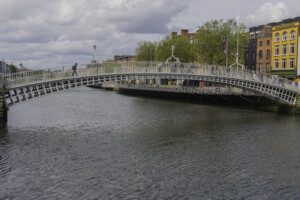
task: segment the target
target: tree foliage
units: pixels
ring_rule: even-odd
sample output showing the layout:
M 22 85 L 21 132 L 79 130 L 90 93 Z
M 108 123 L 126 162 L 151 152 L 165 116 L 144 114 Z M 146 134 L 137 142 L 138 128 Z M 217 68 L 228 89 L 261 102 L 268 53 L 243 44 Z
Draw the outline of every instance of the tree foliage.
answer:
M 138 46 L 136 50 L 137 60 L 142 61 L 148 61 L 155 60 L 156 56 L 156 43 L 151 42 L 147 41 L 143 41 L 138 43 Z
M 226 55 L 224 52 L 224 39 L 228 37 L 228 55 L 229 63 L 234 63 L 236 57 L 237 37 L 239 33 L 239 58 L 241 63 L 244 64 L 245 60 L 245 51 L 248 44 L 248 38 L 246 32 L 246 28 L 244 24 L 238 25 L 234 19 L 230 19 L 225 22 L 222 20 L 214 20 L 207 22 L 199 28 L 196 34 L 196 49 L 198 57 L 197 56 L 197 61 L 201 63 L 210 64 L 224 65 L 226 62 Z
M 139 42 L 136 50 L 137 58 L 138 60 L 149 61 L 165 61 L 171 54 L 171 46 L 175 45 L 175 56 L 179 58 L 181 62 L 191 62 L 196 61 L 199 63 L 208 64 L 225 65 L 226 59 L 223 46 L 224 39 L 227 37 L 229 41 L 229 63 L 235 63 L 237 35 L 238 33 L 240 38 L 239 49 L 239 54 L 240 62 L 244 65 L 245 57 L 245 51 L 248 45 L 248 34 L 246 34 L 246 28 L 244 24 L 239 25 L 233 18 L 226 21 L 220 20 L 213 20 L 205 23 L 197 29 L 194 43 L 190 43 L 189 36 L 176 36 L 174 37 L 168 36 L 156 43 L 147 41 Z
M 18 72 L 18 68 L 13 64 L 9 64 L 8 66 L 7 64 L 7 69 L 9 73 L 17 73 Z

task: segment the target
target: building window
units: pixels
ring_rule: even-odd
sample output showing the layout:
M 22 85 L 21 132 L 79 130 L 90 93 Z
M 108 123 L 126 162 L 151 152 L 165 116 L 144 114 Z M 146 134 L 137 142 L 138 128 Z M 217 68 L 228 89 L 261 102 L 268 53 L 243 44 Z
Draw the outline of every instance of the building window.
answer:
M 263 45 L 263 41 L 260 41 L 259 44 L 259 46 L 262 46 Z
M 295 65 L 295 58 L 290 58 L 290 68 L 292 68 L 293 69 Z
M 286 69 L 286 59 L 282 59 L 282 69 Z
M 259 67 L 258 70 L 260 74 L 262 71 L 262 63 L 259 63 Z
M 267 46 L 270 46 L 270 40 L 267 41 Z
M 266 58 L 269 59 L 270 59 L 271 54 L 270 56 L 270 50 L 268 49 L 266 53 Z
M 278 32 L 275 36 L 275 41 L 278 42 L 279 42 L 280 38 L 280 34 Z
M 252 55 L 252 59 L 255 59 L 255 53 L 253 51 Z
M 275 69 L 278 69 L 279 67 L 279 60 L 277 59 L 275 59 L 275 66 L 274 64 Z
M 283 46 L 283 55 L 286 55 L 287 53 L 287 45 L 285 43 Z
M 287 33 L 285 31 L 283 34 L 283 41 L 286 41 L 287 39 Z
M 295 31 L 291 31 L 291 40 L 295 40 Z
M 259 52 L 259 59 L 262 59 L 263 55 L 263 53 L 261 49 Z
M 270 64 L 268 63 L 266 63 L 266 72 L 270 72 Z
M 276 45 L 275 48 L 275 56 L 278 56 L 279 54 L 279 45 Z
M 291 44 L 290 49 L 290 53 L 293 54 L 295 53 L 295 44 Z

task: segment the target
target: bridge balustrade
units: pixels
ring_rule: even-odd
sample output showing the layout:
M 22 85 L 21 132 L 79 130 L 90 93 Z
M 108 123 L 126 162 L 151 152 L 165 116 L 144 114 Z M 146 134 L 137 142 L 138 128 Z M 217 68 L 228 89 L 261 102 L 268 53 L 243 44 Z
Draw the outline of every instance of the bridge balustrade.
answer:
M 123 62 L 119 63 L 113 62 L 108 62 L 100 64 L 100 67 L 92 68 L 87 69 L 85 66 L 79 66 L 77 73 L 78 77 L 85 77 L 110 74 L 144 74 L 142 73 L 161 74 L 167 73 L 169 74 L 194 75 L 215 76 L 239 79 L 264 83 L 283 88 L 295 91 L 299 91 L 295 83 L 286 79 L 279 77 L 269 75 L 265 75 L 252 71 L 231 68 L 227 68 L 222 66 L 218 66 L 200 65 L 188 63 L 177 64 L 177 65 L 170 63 L 142 62 Z M 55 68 L 44 70 L 29 70 L 18 73 L 5 75 L 4 78 L 8 87 L 13 87 L 25 85 L 54 80 L 58 80 L 72 78 L 72 71 L 71 67 L 63 67 L 61 68 Z

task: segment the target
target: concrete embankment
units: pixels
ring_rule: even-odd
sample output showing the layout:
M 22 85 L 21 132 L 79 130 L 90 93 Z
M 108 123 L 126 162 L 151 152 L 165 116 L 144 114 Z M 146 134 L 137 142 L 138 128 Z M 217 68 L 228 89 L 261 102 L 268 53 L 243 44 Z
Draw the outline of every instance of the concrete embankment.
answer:
M 113 82 L 106 82 L 102 84 L 92 85 L 88 87 L 95 88 L 109 90 L 117 90 L 117 83 Z
M 210 105 L 221 105 L 238 107 L 259 110 L 263 111 L 280 112 L 280 106 L 276 102 L 272 101 L 267 98 L 258 95 L 250 94 L 218 94 L 210 93 L 212 94 L 204 93 L 192 93 L 188 92 L 168 91 L 159 91 L 138 89 L 132 88 L 120 87 L 118 90 L 119 93 L 127 95 L 149 97 L 153 98 L 168 99 L 183 101 L 187 101 L 201 104 Z
M 119 85 L 114 82 L 109 82 L 99 85 L 92 86 L 90 87 L 103 89 L 108 90 L 115 90 L 122 94 L 134 96 L 142 96 L 155 98 L 168 99 L 193 102 L 202 104 L 221 105 L 240 107 L 243 107 L 258 110 L 275 112 L 286 113 L 300 114 L 300 94 L 298 94 L 296 104 L 295 106 L 283 105 L 273 101 L 267 98 L 257 94 L 253 92 L 245 91 L 239 88 L 217 87 L 205 87 L 201 89 L 193 87 L 179 87 L 175 86 L 171 87 L 166 85 L 146 85 L 142 84 L 130 85 L 131 84 Z
M 295 106 L 285 105 L 280 105 L 280 110 L 279 110 L 280 112 L 289 113 L 296 114 L 300 114 L 300 94 L 298 93 L 296 97 L 296 102 Z

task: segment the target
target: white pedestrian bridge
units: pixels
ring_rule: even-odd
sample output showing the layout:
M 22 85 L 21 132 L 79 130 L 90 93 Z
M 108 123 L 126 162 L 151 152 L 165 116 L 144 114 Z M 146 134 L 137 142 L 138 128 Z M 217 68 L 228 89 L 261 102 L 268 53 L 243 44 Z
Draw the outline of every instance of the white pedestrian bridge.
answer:
M 107 62 L 96 65 L 79 66 L 77 70 L 77 76 L 72 76 L 73 72 L 71 67 L 67 67 L 43 70 L 27 70 L 19 73 L 4 75 L 2 79 L 4 87 L 4 99 L 8 107 L 41 97 L 77 87 L 89 86 L 99 84 L 106 82 L 114 82 L 123 83 L 134 80 L 156 80 L 156 84 L 162 79 L 169 79 L 182 81 L 189 80 L 211 82 L 241 88 L 246 91 L 254 92 L 258 95 L 263 96 L 281 104 L 292 106 L 296 106 L 299 93 L 299 88 L 295 83 L 286 79 L 269 75 L 263 75 L 253 71 L 219 66 L 199 65 L 190 63 L 184 64 L 171 64 L 147 62 Z

